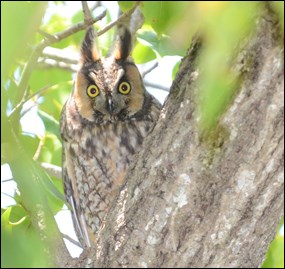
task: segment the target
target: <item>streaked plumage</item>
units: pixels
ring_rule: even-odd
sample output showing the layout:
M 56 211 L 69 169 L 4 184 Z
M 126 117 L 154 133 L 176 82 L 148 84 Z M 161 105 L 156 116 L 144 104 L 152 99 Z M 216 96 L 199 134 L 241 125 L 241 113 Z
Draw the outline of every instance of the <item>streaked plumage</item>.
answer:
M 81 244 L 86 247 L 95 243 L 97 233 L 103 222 L 110 205 L 116 196 L 125 178 L 127 170 L 135 152 L 139 150 L 145 137 L 153 128 L 160 112 L 160 105 L 156 99 L 145 90 L 139 71 L 129 56 L 131 49 L 131 40 L 129 31 L 123 27 L 111 55 L 105 59 L 100 57 L 94 41 L 94 28 L 88 28 L 81 49 L 81 67 L 77 74 L 73 90 L 62 111 L 60 124 L 63 147 L 63 176 L 66 198 L 73 208 L 73 218 Z

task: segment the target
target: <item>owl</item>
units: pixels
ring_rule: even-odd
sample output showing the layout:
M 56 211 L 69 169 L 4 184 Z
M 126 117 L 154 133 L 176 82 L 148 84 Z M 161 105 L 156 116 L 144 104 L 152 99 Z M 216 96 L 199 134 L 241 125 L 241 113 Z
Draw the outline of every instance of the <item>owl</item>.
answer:
M 66 198 L 72 209 L 73 222 L 81 245 L 85 248 L 96 244 L 96 234 L 104 222 L 105 217 L 112 202 L 116 197 L 124 181 L 129 166 L 133 159 L 134 154 L 141 148 L 144 139 L 152 130 L 159 116 L 161 107 L 158 101 L 146 91 L 139 71 L 130 56 L 131 50 L 131 33 L 126 27 L 121 27 L 116 39 L 114 47 L 106 58 L 101 57 L 95 43 L 95 35 L 93 27 L 88 27 L 81 48 L 80 67 L 75 80 L 72 93 L 62 109 L 60 126 L 63 148 L 63 179 Z

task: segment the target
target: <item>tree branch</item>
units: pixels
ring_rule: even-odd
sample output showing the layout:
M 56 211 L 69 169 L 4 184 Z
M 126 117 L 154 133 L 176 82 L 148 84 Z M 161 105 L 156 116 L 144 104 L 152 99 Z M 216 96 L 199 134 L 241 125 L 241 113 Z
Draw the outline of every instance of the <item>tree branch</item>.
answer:
M 82 247 L 79 242 L 75 240 L 68 235 L 63 233 L 61 233 L 62 237 L 67 240 L 70 241 L 70 242 L 78 247 L 82 248 Z
M 20 102 L 26 89 L 27 89 L 29 79 L 31 75 L 33 69 L 44 48 L 62 40 L 72 35 L 73 34 L 86 28 L 90 25 L 102 19 L 106 15 L 106 11 L 105 10 L 102 14 L 91 20 L 87 23 L 83 22 L 76 24 L 63 31 L 53 35 L 48 34 L 44 34 L 46 38 L 41 41 L 35 48 L 28 61 L 25 66 L 21 76 L 19 85 L 18 86 L 18 94 L 16 98 L 15 97 L 16 102 Z
M 87 1 L 81 1 L 82 5 L 82 7 L 84 15 L 84 21 L 87 25 L 91 20 L 92 22 L 92 18 L 90 10 L 88 7 Z
M 104 27 L 104 28 L 97 32 L 97 36 L 99 36 L 103 34 L 116 25 L 121 22 L 129 18 L 139 5 L 140 3 L 140 1 L 137 1 L 134 7 L 125 13 L 122 14 L 118 19 L 111 22 Z
M 48 163 L 41 163 L 41 167 L 45 169 L 45 170 L 49 175 L 57 178 L 60 179 L 62 178 L 62 168 L 58 166 Z
M 73 64 L 77 65 L 79 60 L 77 56 L 69 51 L 66 51 L 64 50 L 51 47 L 47 47 L 43 50 L 42 55 L 42 57 L 51 59 L 55 60 L 59 62 L 63 62 L 67 64 Z
M 38 31 L 46 37 L 35 47 L 35 48 L 24 68 L 20 80 L 18 87 L 18 93 L 16 99 L 15 97 L 16 102 L 20 102 L 23 97 L 24 93 L 27 88 L 29 79 L 31 75 L 32 71 L 38 60 L 43 51 L 43 49 L 72 35 L 75 33 L 84 29 L 105 17 L 106 15 L 106 10 L 100 15 L 93 19 L 91 17 L 90 11 L 88 8 L 86 1 L 82 1 L 82 5 L 84 16 L 84 21 L 74 25 L 63 31 L 52 35 L 45 32 L 41 30 Z M 124 20 L 130 16 L 141 2 L 137 1 L 134 7 L 127 12 L 123 14 L 116 20 L 106 25 L 101 31 L 97 32 L 97 37 L 103 34 L 114 26 L 118 23 Z
M 149 68 L 143 72 L 141 74 L 142 78 L 143 78 L 152 71 L 156 68 L 158 67 L 158 62 L 155 62 L 154 65 Z
M 284 72 L 283 49 L 274 30 L 274 24 L 259 18 L 256 32 L 249 38 L 246 46 L 240 53 L 249 73 L 243 74 L 238 94 L 220 120 L 214 134 L 206 141 L 200 141 L 196 115 L 197 95 L 200 89 L 197 74 L 201 45 L 194 43 L 188 55 L 183 59 L 160 118 L 151 134 L 144 141 L 144 147 L 133 160 L 122 188 L 106 217 L 104 225 L 97 236 L 97 251 L 86 252 L 78 264 L 84 264 L 96 268 L 135 268 L 139 267 L 162 268 L 215 268 L 219 267 L 232 268 L 256 268 L 260 266 L 270 242 L 274 236 L 277 225 L 283 212 L 284 190 L 284 102 Z M 237 60 L 232 64 L 240 64 Z M 95 262 L 90 265 L 90 259 Z
M 60 62 L 56 60 L 50 59 L 39 58 L 37 65 L 37 67 L 46 69 L 51 68 L 58 68 L 73 72 L 77 72 L 78 70 L 78 69 L 77 65 L 71 64 L 67 64 L 63 62 Z
M 94 5 L 90 7 L 91 12 L 92 11 L 96 9 L 97 8 L 102 6 L 102 1 L 95 1 Z
M 144 81 L 144 85 L 148 87 L 156 88 L 164 91 L 169 92 L 169 88 L 161 85 L 146 81 Z
M 17 114 L 22 108 L 25 103 L 34 97 L 38 95 L 40 95 L 44 93 L 46 91 L 51 87 L 52 87 L 51 85 L 47 85 L 45 86 L 39 90 L 26 97 L 24 95 L 24 97 L 21 101 L 21 102 L 17 104 L 15 108 L 13 109 L 8 117 L 9 118 L 13 117 L 13 114 L 14 116 L 16 112 Z

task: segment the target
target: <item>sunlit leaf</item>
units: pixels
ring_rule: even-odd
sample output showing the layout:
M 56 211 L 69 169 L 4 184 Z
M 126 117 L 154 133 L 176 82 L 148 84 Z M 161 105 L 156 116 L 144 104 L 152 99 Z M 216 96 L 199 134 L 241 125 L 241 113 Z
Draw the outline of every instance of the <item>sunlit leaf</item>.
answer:
M 41 151 L 38 159 L 40 162 L 51 163 L 55 164 L 56 165 L 61 165 L 61 141 L 54 135 L 46 133 L 45 137 L 43 138 Z
M 177 62 L 174 66 L 172 72 L 172 79 L 174 80 L 179 69 L 181 62 L 181 60 L 177 61 Z
M 186 51 L 180 48 L 176 47 L 171 38 L 165 35 L 163 35 L 159 37 L 158 36 L 154 31 L 150 30 L 139 30 L 137 34 L 137 35 L 139 42 L 149 47 L 161 57 L 166 56 L 177 55 L 181 56 L 185 55 Z
M 265 261 L 262 266 L 262 268 L 284 268 L 284 236 L 277 234 L 274 240 L 273 240 L 267 253 L 267 256 Z
M 4 212 L 2 217 L 5 222 L 6 225 L 9 225 L 11 230 L 14 229 L 22 229 L 24 230 L 28 228 L 31 224 L 31 220 L 29 216 L 27 211 L 20 205 L 18 204 L 19 205 L 14 205 L 10 207 Z
M 39 166 L 35 166 L 36 171 L 35 172 L 38 177 L 39 181 L 42 185 L 47 195 L 47 197 L 49 201 L 49 205 L 54 215 L 59 211 L 62 209 L 63 205 L 65 202 L 65 198 L 64 196 L 54 184 L 52 180 Z
M 54 68 L 56 69 L 35 69 L 30 79 L 30 88 L 32 92 L 34 92 L 48 85 L 52 86 L 56 84 L 71 80 L 71 72 L 64 70 L 58 69 Z M 48 90 L 47 92 L 48 94 L 50 90 Z
M 183 1 L 143 1 L 140 6 L 147 23 L 151 25 L 154 30 L 156 31 L 159 36 L 163 33 L 167 32 L 167 31 L 171 25 L 176 19 L 181 18 L 187 8 L 188 3 Z
M 23 145 L 26 152 L 27 153 L 28 153 L 31 158 L 34 156 L 38 147 L 40 142 L 39 138 L 34 135 L 32 136 L 33 135 L 23 133 L 19 138 L 22 144 Z
M 122 11 L 125 12 L 126 12 L 131 9 L 134 5 L 135 1 L 118 1 L 119 6 Z
M 61 111 L 63 106 L 66 101 L 72 90 L 72 81 L 68 80 L 71 77 L 64 77 L 64 73 L 59 73 L 63 75 L 62 79 L 63 82 L 53 86 L 46 91 L 42 96 L 43 96 L 42 100 L 39 105 L 39 108 L 51 116 L 56 120 L 59 120 Z M 55 80 L 61 80 L 59 79 L 61 78 L 57 77 L 53 79 Z M 67 79 L 66 81 L 64 80 Z M 37 82 L 40 83 L 39 81 Z
M 51 266 L 46 255 L 44 251 L 44 245 L 33 226 L 31 224 L 30 218 L 26 215 L 26 211 L 20 206 L 14 206 L 8 208 L 1 216 L 1 268 L 20 268 L 47 267 Z
M 59 121 L 55 119 L 55 118 L 43 111 L 42 110 L 38 110 L 38 113 L 41 119 L 43 120 L 46 130 L 47 131 L 55 135 L 56 135 L 59 140 L 61 139 L 59 129 Z
M 206 8 L 202 10 L 200 17 L 204 32 L 204 49 L 200 58 L 200 62 L 199 91 L 198 106 L 199 116 L 199 125 L 202 130 L 207 132 L 215 127 L 220 117 L 225 110 L 228 104 L 233 96 L 238 86 L 238 74 L 234 72 L 229 64 L 235 55 L 237 46 L 250 32 L 254 24 L 253 23 L 256 17 L 258 6 L 256 2 L 247 2 L 241 3 L 231 2 L 227 2 L 216 5 L 211 5 L 207 6 L 201 5 Z M 203 14 L 203 10 L 208 14 Z M 198 7 L 197 12 L 200 12 Z M 199 8 L 200 3 L 197 4 Z
M 46 86 L 52 86 L 39 97 L 33 98 L 40 110 L 39 114 L 45 125 L 47 132 L 40 142 L 38 137 L 21 133 L 20 116 L 14 118 L 12 122 L 6 116 L 19 102 L 17 85 L 24 67 L 35 46 L 45 37 L 35 31 L 39 28 L 53 35 L 84 19 L 81 9 L 70 18 L 56 14 L 47 14 L 44 26 L 40 24 L 47 3 L 43 1 L 26 2 L 14 1 L 1 1 L 1 8 L 1 148 L 2 162 L 9 163 L 20 192 L 14 195 L 16 205 L 2 210 L 1 223 L 1 267 L 48 267 L 47 255 L 43 251 L 46 246 L 40 239 L 39 234 L 31 220 L 36 215 L 39 206 L 43 208 L 49 224 L 53 223 L 53 215 L 62 208 L 64 201 L 62 181 L 49 176 L 40 165 L 41 161 L 61 166 L 61 146 L 59 130 L 59 120 L 62 107 L 72 90 L 72 73 L 56 68 L 34 69 L 28 83 L 28 94 L 34 93 Z M 256 15 L 262 5 L 257 2 L 215 2 L 149 1 L 142 1 L 140 7 L 146 19 L 143 29 L 137 32 L 137 44 L 132 55 L 136 63 L 145 63 L 154 59 L 170 55 L 184 56 L 194 33 L 198 28 L 206 42 L 199 68 L 199 90 L 198 107 L 202 128 L 214 128 L 235 92 L 238 81 L 237 74 L 231 71 L 229 64 L 235 55 L 235 50 L 248 34 L 254 26 Z M 284 267 L 284 238 L 278 235 L 272 243 L 263 268 Z M 79 50 L 85 31 L 81 31 L 53 45 L 58 48 L 75 47 Z M 104 57 L 113 45 L 115 27 L 97 39 Z M 269 3 L 279 16 L 280 28 L 284 30 L 284 2 L 273 1 Z M 135 1 L 120 1 L 119 6 L 124 12 L 132 8 Z M 48 234 L 53 240 L 54 230 L 47 225 Z M 173 67 L 173 79 L 179 67 L 180 61 Z M 99 31 L 102 27 L 102 23 L 98 22 L 93 26 Z M 108 23 L 112 20 L 108 9 L 106 19 Z M 39 155 L 36 161 L 32 159 L 39 148 Z M 183 49 L 177 44 L 183 44 Z
M 64 30 L 69 26 L 70 26 L 70 22 L 65 18 L 64 17 L 57 14 L 53 14 L 50 18 L 47 24 L 46 24 L 42 26 L 42 30 L 50 34 L 55 34 Z M 69 44 L 70 43 L 66 40 L 68 39 L 64 39 L 59 42 L 55 42 L 57 43 L 53 44 L 53 47 L 60 48 L 64 48 L 68 46 Z M 44 38 L 44 36 L 42 36 L 39 38 Z
M 83 10 L 80 10 L 74 14 L 71 18 L 71 23 L 74 24 L 81 22 L 84 20 L 84 15 L 82 11 Z
M 15 58 L 22 57 L 27 51 L 29 41 L 30 44 L 40 23 L 41 19 L 44 14 L 47 2 L 41 1 L 1 1 L 1 78 L 9 73 L 10 67 L 14 62 Z
M 148 62 L 156 58 L 156 54 L 154 53 L 153 49 L 152 49 L 148 46 L 143 45 L 139 40 L 138 41 L 132 53 L 132 56 L 137 64 L 140 64 Z
M 281 26 L 281 30 L 280 32 L 283 36 L 284 38 L 284 1 L 272 1 L 268 2 L 273 6 L 274 9 L 277 13 L 279 17 L 279 22 Z M 283 41 L 284 43 L 284 40 Z

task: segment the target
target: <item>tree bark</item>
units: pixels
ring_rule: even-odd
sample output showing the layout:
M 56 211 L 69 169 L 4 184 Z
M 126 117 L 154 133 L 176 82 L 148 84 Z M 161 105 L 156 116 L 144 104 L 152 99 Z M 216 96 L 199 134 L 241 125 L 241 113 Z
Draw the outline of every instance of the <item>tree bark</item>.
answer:
M 256 32 L 240 53 L 234 66 L 244 65 L 241 84 L 237 94 L 227 110 L 222 116 L 214 133 L 206 139 L 201 139 L 197 125 L 196 102 L 196 95 L 199 90 L 197 83 L 197 56 L 202 48 L 195 42 L 182 63 L 158 122 L 152 133 L 144 142 L 144 149 L 139 153 L 128 174 L 126 182 L 116 202 L 111 209 L 105 223 L 98 236 L 98 245 L 96 249 L 87 250 L 77 262 L 77 266 L 110 267 L 165 267 L 259 267 L 262 263 L 270 243 L 275 235 L 277 226 L 283 213 L 284 190 L 283 171 L 284 145 L 283 147 L 284 75 L 283 50 L 280 45 L 281 41 L 273 14 L 270 12 L 259 19 Z

